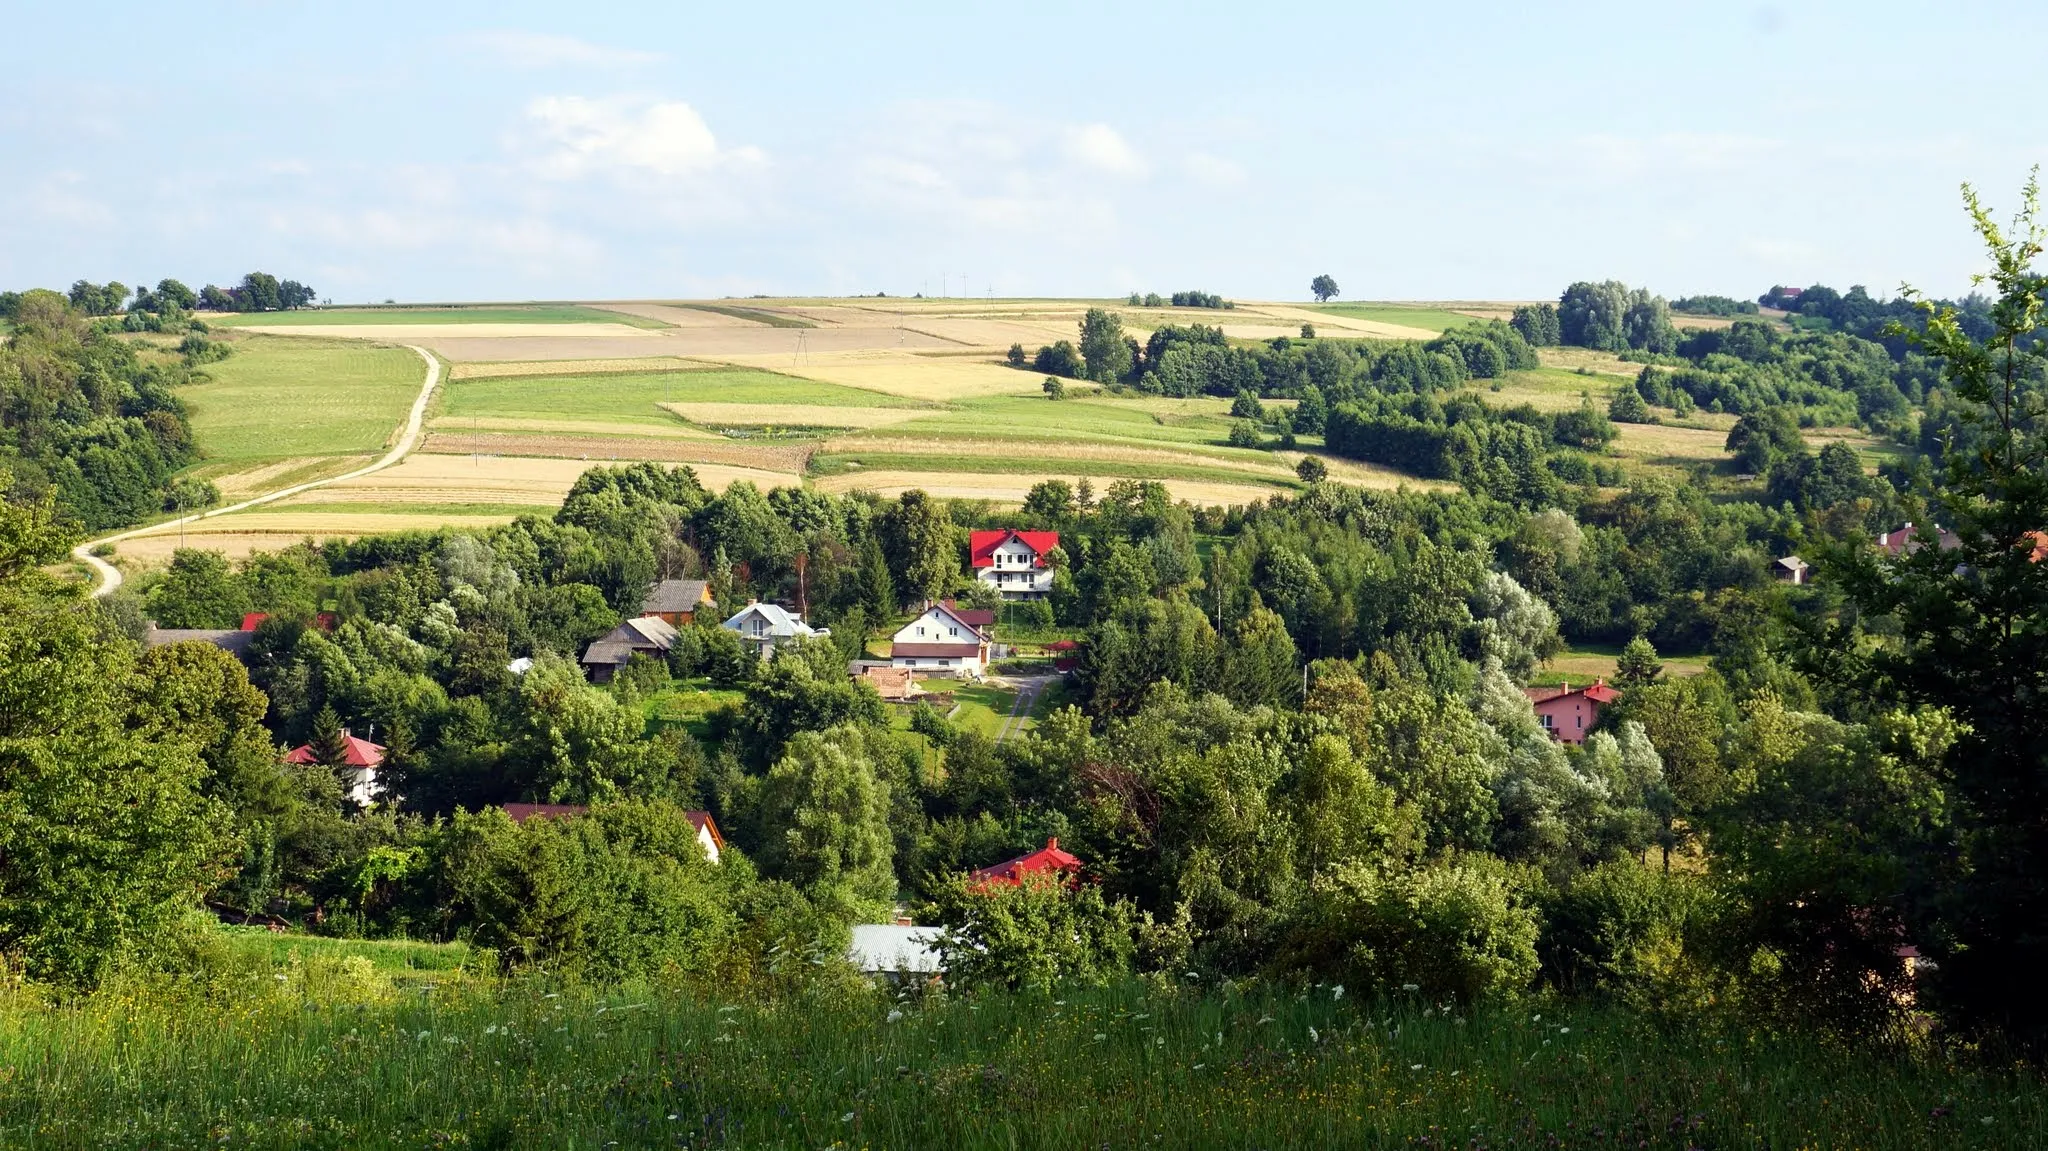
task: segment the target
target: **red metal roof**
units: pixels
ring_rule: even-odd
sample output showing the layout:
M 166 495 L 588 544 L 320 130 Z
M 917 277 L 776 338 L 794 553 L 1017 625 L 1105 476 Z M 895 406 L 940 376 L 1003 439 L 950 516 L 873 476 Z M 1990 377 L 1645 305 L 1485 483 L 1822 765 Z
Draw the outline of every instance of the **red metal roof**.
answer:
M 892 658 L 920 658 L 939 657 L 962 658 L 979 658 L 982 650 L 980 644 L 973 643 L 893 643 L 891 651 Z
M 1597 704 L 1607 704 L 1619 699 L 1620 693 L 1600 680 L 1591 685 L 1575 688 L 1569 685 L 1555 686 L 1527 687 L 1522 690 L 1532 703 L 1545 703 L 1581 693 L 1589 700 Z
M 1058 532 L 1003 529 L 1001 530 L 973 531 L 970 537 L 972 567 L 992 566 L 989 559 L 995 550 L 1013 538 L 1020 540 L 1040 558 L 1033 566 L 1043 567 L 1043 555 L 1059 544 Z
M 365 740 L 343 733 L 344 763 L 348 766 L 360 768 L 374 768 L 381 765 L 385 748 Z M 293 749 L 285 755 L 285 762 L 310 766 L 318 761 L 309 743 Z
M 239 630 L 244 631 L 253 631 L 268 618 L 267 613 L 257 612 L 251 612 L 244 615 Z
M 1057 837 L 1048 839 L 1045 847 L 1001 863 L 972 872 L 970 878 L 976 883 L 1002 882 L 1020 884 L 1024 875 L 1040 872 L 1079 872 L 1082 862 L 1071 854 L 1059 849 Z

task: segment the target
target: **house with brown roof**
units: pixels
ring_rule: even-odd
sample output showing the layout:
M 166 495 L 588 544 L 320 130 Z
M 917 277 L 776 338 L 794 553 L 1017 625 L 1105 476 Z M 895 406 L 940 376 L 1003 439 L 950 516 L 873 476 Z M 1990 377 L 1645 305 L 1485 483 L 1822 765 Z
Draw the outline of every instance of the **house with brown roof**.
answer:
M 1525 695 L 1529 698 L 1541 724 L 1553 739 L 1573 745 L 1582 744 L 1597 721 L 1602 707 L 1619 699 L 1621 694 L 1601 679 L 1590 685 L 1574 688 L 1567 683 L 1559 686 L 1523 688 Z
M 606 683 L 637 654 L 644 654 L 657 659 L 664 657 L 679 636 L 675 626 L 656 616 L 643 616 L 626 621 L 605 636 L 593 642 L 586 650 L 581 662 L 593 682 Z
M 915 669 L 908 667 L 898 667 L 882 661 L 860 660 L 849 664 L 849 675 L 855 681 L 869 683 L 885 701 L 908 702 L 923 693 L 915 683 Z
M 641 617 L 659 618 L 673 626 L 680 627 L 692 623 L 697 609 L 713 602 L 708 580 L 668 579 L 650 585 L 641 605 L 640 612 Z
M 914 669 L 931 674 L 977 678 L 986 672 L 990 656 L 990 640 L 982 630 L 962 617 L 960 612 L 943 603 L 928 603 L 924 611 L 892 635 L 890 661 L 893 667 Z

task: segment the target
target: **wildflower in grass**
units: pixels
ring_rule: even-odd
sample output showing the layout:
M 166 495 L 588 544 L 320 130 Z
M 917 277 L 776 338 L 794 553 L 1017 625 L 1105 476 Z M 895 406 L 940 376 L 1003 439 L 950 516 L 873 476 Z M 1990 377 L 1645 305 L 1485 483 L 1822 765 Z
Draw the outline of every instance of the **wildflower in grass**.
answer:
M 1258 1023 L 1261 1024 L 1265 1024 L 1275 1022 L 1274 1017 L 1268 1015 L 1266 1016 L 1262 1016 Z
M 1095 1033 L 1093 1037 L 1094 1041 L 1100 1042 L 1106 1040 L 1106 1034 L 1102 1033 Z
M 1344 997 L 1345 989 L 1342 984 L 1336 984 L 1332 989 L 1333 1000 L 1340 1000 Z
M 1424 1069 L 1424 1064 L 1418 1063 L 1410 1066 L 1410 1071 L 1419 1072 Z
M 1320 1043 L 1320 1036 L 1316 1028 L 1311 1025 L 1308 1029 L 1308 1035 L 1312 1043 Z
M 904 1018 L 904 1012 L 899 1009 L 892 1009 L 885 1018 L 885 1022 L 890 1023 L 896 1022 Z
M 1571 1029 L 1568 1026 L 1559 1028 L 1559 1034 L 1569 1034 Z
M 1420 989 L 1418 984 L 1410 983 L 1403 983 L 1400 988 L 1405 992 L 1416 992 Z

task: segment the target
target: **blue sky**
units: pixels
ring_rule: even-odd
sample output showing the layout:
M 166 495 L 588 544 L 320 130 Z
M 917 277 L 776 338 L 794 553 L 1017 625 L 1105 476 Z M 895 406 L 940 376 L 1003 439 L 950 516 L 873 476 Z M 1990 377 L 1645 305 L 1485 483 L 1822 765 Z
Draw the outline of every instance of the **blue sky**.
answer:
M 1960 16 L 1908 4 L 1485 4 L 896 4 L 879 13 L 849 4 L 387 4 L 39 5 L 5 3 L 0 33 L 0 287 L 59 286 L 76 279 L 228 281 L 255 267 L 307 281 L 336 302 L 867 293 L 1115 294 L 1196 287 L 1251 298 L 1301 298 L 1312 274 L 1331 272 L 1352 299 L 1536 298 L 1579 278 L 1619 278 L 1667 293 L 1755 294 L 1777 281 L 1962 292 L 1981 262 L 1957 202 L 1965 179 L 2008 208 L 2029 166 L 2048 154 L 2048 124 L 2028 69 L 1983 58 L 2022 55 L 2048 31 L 2048 5 L 1976 5 Z

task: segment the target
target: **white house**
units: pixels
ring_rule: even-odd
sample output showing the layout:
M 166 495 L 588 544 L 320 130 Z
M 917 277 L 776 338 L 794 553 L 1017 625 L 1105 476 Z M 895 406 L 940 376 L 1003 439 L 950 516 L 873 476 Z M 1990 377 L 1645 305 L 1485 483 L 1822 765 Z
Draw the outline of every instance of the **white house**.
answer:
M 962 618 L 956 610 L 943 603 L 931 603 L 921 614 L 898 630 L 892 638 L 891 666 L 974 678 L 985 674 L 989 661 L 989 639 L 982 631 Z
M 752 602 L 725 621 L 721 626 L 738 634 L 742 640 L 760 656 L 765 658 L 776 648 L 802 638 L 822 638 L 830 635 L 829 629 L 813 628 L 798 617 L 776 604 Z
M 979 581 L 997 589 L 1006 600 L 1043 598 L 1052 588 L 1053 572 L 1043 557 L 1059 544 L 1058 532 L 1006 530 L 972 531 L 970 538 L 971 564 Z

